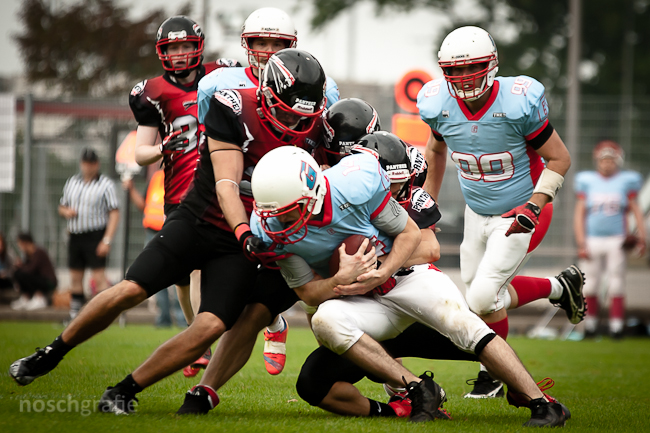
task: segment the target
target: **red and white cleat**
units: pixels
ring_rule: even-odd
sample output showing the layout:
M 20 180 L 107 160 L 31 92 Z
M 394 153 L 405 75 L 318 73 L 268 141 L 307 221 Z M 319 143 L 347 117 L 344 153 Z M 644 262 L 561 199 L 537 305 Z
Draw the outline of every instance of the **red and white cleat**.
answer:
M 189 378 L 197 375 L 201 369 L 205 369 L 209 363 L 212 353 L 211 348 L 207 348 L 209 349 L 196 361 L 183 369 L 184 376 Z
M 286 343 L 288 331 L 288 325 L 285 319 L 281 316 L 285 328 L 281 331 L 270 333 L 267 328 L 264 333 L 264 338 L 265 342 L 263 355 L 267 372 L 272 375 L 278 375 L 283 371 L 286 360 Z

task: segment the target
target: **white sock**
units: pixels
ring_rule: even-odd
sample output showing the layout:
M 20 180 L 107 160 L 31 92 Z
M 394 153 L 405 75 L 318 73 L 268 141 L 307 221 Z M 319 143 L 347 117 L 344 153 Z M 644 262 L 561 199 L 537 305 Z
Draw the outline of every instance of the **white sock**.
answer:
M 617 318 L 613 319 L 610 319 L 609 324 L 610 332 L 615 333 L 622 332 L 623 330 L 623 326 L 624 324 L 623 319 Z
M 598 318 L 594 316 L 587 316 L 585 319 L 585 330 L 588 332 L 596 332 L 598 324 Z
M 282 315 L 278 315 L 273 323 L 267 327 L 268 332 L 273 333 L 284 331 L 285 327 L 286 327 L 286 323 Z
M 482 371 L 487 372 L 487 370 L 485 366 L 481 363 L 480 366 L 480 371 Z
M 551 292 L 549 296 L 549 299 L 553 300 L 557 300 L 558 299 L 562 296 L 564 289 L 562 285 L 557 278 L 553 277 L 547 277 L 547 279 L 549 279 L 551 283 Z

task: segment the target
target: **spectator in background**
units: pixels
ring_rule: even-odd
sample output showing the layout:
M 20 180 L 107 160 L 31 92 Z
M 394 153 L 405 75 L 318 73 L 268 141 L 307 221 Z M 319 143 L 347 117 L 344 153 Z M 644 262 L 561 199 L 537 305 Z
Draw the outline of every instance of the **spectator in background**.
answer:
M 139 210 L 144 212 L 143 222 L 143 226 L 145 230 L 145 245 L 159 232 L 163 225 L 165 220 L 164 207 L 164 177 L 165 175 L 163 170 L 156 170 L 152 176 L 147 187 L 146 198 L 141 195 L 135 188 L 132 179 L 125 180 L 123 183 L 123 188 L 128 191 L 131 200 Z M 175 290 L 168 287 L 155 294 L 155 300 L 158 307 L 159 311 L 155 324 L 158 327 L 172 327 L 172 310 L 177 326 L 182 327 L 188 326 Z
M 15 310 L 25 310 L 30 311 L 47 307 L 47 297 L 53 292 L 57 285 L 57 280 L 53 265 L 46 251 L 35 244 L 30 233 L 20 233 L 17 238 L 18 246 L 25 258 L 24 263 L 20 259 L 16 259 L 15 264 L 14 279 L 19 287 L 21 293 L 21 297 L 10 305 Z
M 97 285 L 97 291 L 100 292 L 108 287 L 105 272 L 106 261 L 119 220 L 118 202 L 113 182 L 99 172 L 100 165 L 98 157 L 94 150 L 87 148 L 82 151 L 79 173 L 68 179 L 64 187 L 58 211 L 60 215 L 67 219 L 67 227 L 70 234 L 69 249 L 69 265 L 71 280 L 71 290 L 70 317 L 75 318 L 85 301 L 82 283 L 85 269 L 90 268 Z
M 578 256 L 584 262 L 581 266 L 587 277 L 584 288 L 584 293 L 588 307 L 585 323 L 585 337 L 592 337 L 597 334 L 598 324 L 598 301 L 602 278 L 605 273 L 608 277 L 608 296 L 611 302 L 610 308 L 609 331 L 612 338 L 621 338 L 623 334 L 624 320 L 624 293 L 626 262 L 626 249 L 634 249 L 641 256 L 646 248 L 646 236 L 643 216 L 635 199 L 642 184 L 641 174 L 633 171 L 623 170 L 624 154 L 620 146 L 615 141 L 605 140 L 598 143 L 594 150 L 593 155 L 596 171 L 585 171 L 577 174 L 575 180 L 577 199 L 574 218 L 575 237 L 578 248 Z M 632 212 L 636 220 L 637 230 L 636 236 L 629 233 L 626 222 L 628 212 Z
M 13 273 L 12 262 L 7 250 L 7 245 L 3 234 L 0 231 L 0 290 L 8 289 L 13 288 L 12 273 Z

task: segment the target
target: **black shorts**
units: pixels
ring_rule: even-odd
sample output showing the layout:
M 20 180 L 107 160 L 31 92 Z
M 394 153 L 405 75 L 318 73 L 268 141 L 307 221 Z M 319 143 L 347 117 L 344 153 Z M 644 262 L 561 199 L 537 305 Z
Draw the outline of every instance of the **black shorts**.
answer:
M 96 269 L 105 268 L 107 257 L 97 257 L 96 250 L 99 244 L 103 240 L 105 229 L 78 234 L 70 234 L 70 238 L 68 248 L 68 268 L 76 270 L 83 270 L 87 268 Z
M 201 304 L 198 312 L 209 312 L 220 318 L 230 330 L 247 304 L 253 302 L 261 302 L 270 304 L 269 309 L 274 311 L 290 302 L 295 295 L 285 284 L 287 296 L 276 300 L 273 294 L 278 292 L 281 288 L 279 271 L 259 270 L 257 265 L 246 259 L 233 233 L 225 231 L 195 217 L 188 209 L 181 205 L 166 221 L 162 229 L 147 245 L 127 272 L 126 279 L 136 283 L 145 289 L 150 296 L 174 283 L 195 269 L 201 269 Z
M 167 219 L 171 214 L 174 211 L 181 205 L 179 204 L 164 203 L 164 214 Z M 174 283 L 178 286 L 189 286 L 190 284 L 191 279 L 190 278 L 190 274 L 189 274 Z
M 376 382 L 382 382 L 345 357 L 336 354 L 325 347 L 321 346 L 309 355 L 302 367 L 296 386 L 299 395 L 311 405 L 318 406 L 329 392 L 334 383 L 341 381 L 354 384 L 365 377 Z M 395 338 L 381 342 L 386 351 L 394 357 L 414 357 L 432 359 L 478 361 L 478 356 L 460 350 L 447 338 L 435 330 L 416 322 Z

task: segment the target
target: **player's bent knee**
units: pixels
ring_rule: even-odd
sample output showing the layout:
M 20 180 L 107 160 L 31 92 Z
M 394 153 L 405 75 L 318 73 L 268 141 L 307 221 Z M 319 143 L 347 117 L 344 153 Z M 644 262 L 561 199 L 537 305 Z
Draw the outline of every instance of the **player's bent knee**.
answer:
M 226 326 L 222 320 L 214 314 L 206 312 L 203 312 L 198 314 L 188 329 L 195 333 L 205 340 L 212 342 L 219 338 L 226 330 Z
M 145 300 L 148 296 L 147 292 L 140 286 L 132 281 L 125 280 L 99 294 L 108 298 L 110 303 L 123 308 L 124 309 L 132 308 Z
M 338 308 L 338 303 L 333 303 L 329 305 L 327 302 L 320 305 L 318 311 L 313 315 L 311 323 L 314 334 L 319 341 L 326 347 L 337 354 L 341 355 L 347 351 L 350 347 L 356 343 L 363 333 L 348 316 L 345 312 Z
M 495 298 L 495 294 L 484 290 L 473 289 L 466 292 L 466 300 L 471 311 L 479 315 L 486 315 L 494 312 L 497 308 L 497 301 Z
M 305 372 L 305 365 L 303 367 L 296 383 L 296 389 L 300 397 L 305 401 L 312 406 L 319 406 L 331 389 L 332 384 L 319 380 L 319 372 L 311 371 Z

